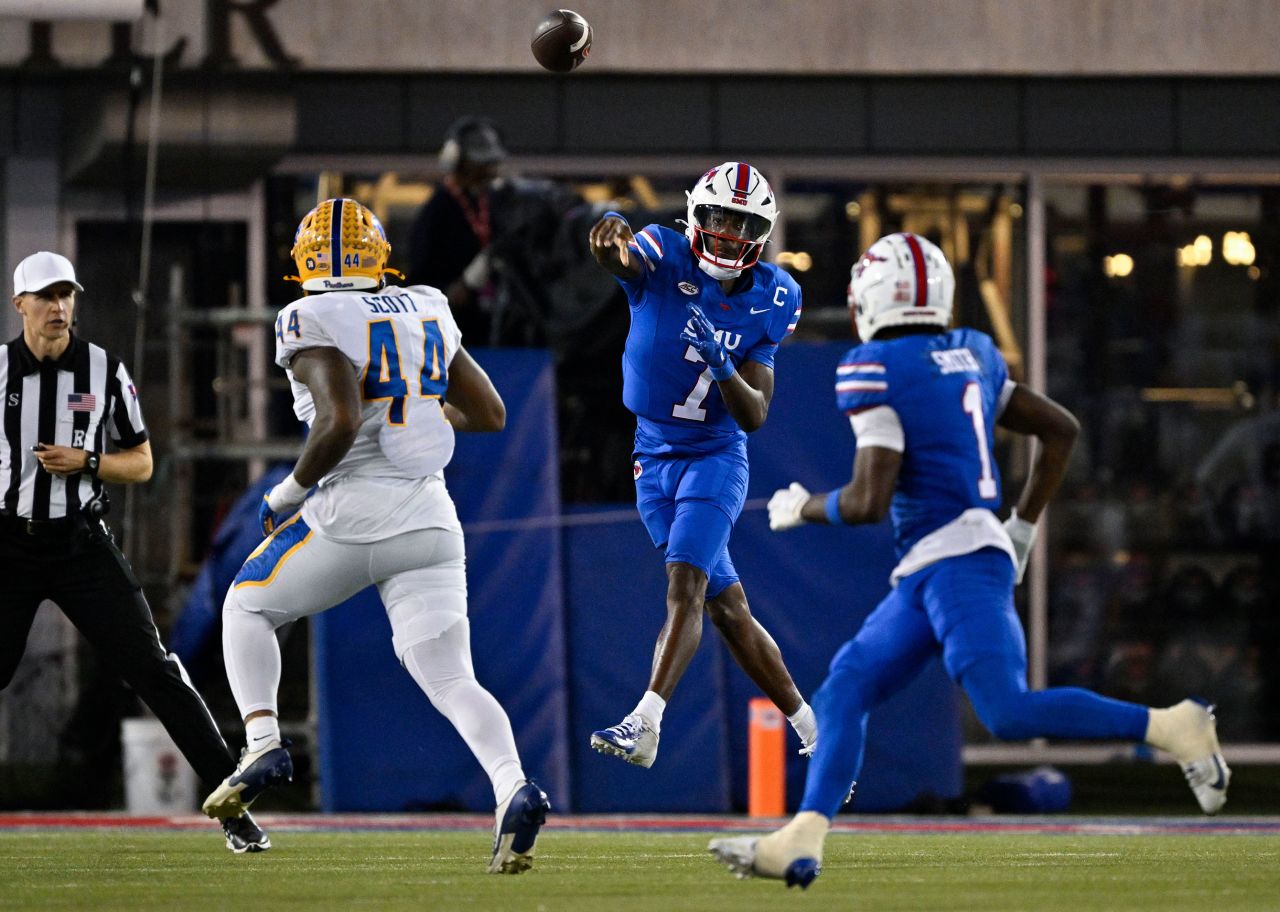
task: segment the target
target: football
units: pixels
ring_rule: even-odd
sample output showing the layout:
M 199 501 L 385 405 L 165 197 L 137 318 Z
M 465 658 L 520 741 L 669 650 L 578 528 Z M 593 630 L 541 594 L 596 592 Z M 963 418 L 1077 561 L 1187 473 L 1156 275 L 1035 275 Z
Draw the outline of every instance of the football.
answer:
M 571 10 L 561 9 L 551 13 L 541 21 L 535 29 L 531 43 L 531 50 L 538 63 L 547 70 L 559 73 L 569 73 L 584 62 L 591 49 L 592 31 L 588 22 L 579 14 Z

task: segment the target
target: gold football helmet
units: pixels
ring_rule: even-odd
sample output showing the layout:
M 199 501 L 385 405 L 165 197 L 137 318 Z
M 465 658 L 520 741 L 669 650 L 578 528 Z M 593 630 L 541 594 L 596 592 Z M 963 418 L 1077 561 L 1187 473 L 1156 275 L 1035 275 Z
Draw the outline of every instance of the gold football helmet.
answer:
M 389 271 L 386 266 L 391 248 L 379 219 L 365 206 L 352 198 L 326 199 L 309 212 L 299 224 L 291 254 L 297 267 L 302 288 L 308 291 L 329 291 L 377 288 L 381 286 L 384 273 Z

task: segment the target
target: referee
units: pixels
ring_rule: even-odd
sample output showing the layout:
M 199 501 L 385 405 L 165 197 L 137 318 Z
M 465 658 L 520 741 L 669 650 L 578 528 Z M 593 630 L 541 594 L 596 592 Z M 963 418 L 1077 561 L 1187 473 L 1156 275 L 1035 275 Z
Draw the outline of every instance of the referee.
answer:
M 101 518 L 108 507 L 103 483 L 143 483 L 152 475 L 152 455 L 135 388 L 123 364 L 100 347 L 76 337 L 71 331 L 79 285 L 69 259 L 51 252 L 38 252 L 24 259 L 15 269 L 13 305 L 23 319 L 23 334 L 0 346 L 0 581 L 0 690 L 9 684 L 21 658 L 37 607 L 46 599 L 55 602 L 93 646 L 106 666 L 120 674 L 154 713 L 210 790 L 235 769 L 235 762 L 198 693 L 192 687 L 177 657 L 165 651 L 139 583 Z M 223 821 L 228 847 L 237 853 L 269 849 L 269 839 L 247 814 Z M 117 451 L 105 453 L 108 437 Z

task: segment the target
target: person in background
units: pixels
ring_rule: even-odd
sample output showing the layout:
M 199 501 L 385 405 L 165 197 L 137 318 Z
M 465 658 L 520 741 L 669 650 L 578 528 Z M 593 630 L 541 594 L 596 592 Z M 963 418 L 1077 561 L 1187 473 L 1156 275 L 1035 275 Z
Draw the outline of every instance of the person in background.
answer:
M 416 215 L 410 231 L 408 247 L 408 280 L 414 284 L 424 284 L 444 291 L 464 337 L 484 341 L 490 338 L 490 302 L 486 298 L 492 265 L 490 245 L 493 239 L 493 187 L 507 153 L 496 125 L 489 119 L 465 115 L 450 124 L 437 160 L 445 176 L 433 186 L 431 196 Z

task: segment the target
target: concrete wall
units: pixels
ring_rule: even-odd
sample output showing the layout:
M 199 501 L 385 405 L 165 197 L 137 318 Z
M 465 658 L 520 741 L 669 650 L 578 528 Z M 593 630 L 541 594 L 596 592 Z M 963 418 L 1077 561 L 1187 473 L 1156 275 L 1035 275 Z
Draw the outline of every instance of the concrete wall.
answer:
M 643 0 L 574 0 L 573 7 L 591 21 L 595 34 L 588 70 L 598 72 L 901 74 L 1112 75 L 1272 75 L 1280 71 L 1280 4 L 1265 0 Z M 134 30 L 135 48 L 174 50 L 184 68 L 210 61 L 220 68 L 380 71 L 537 72 L 527 46 L 535 24 L 550 6 L 519 0 L 279 0 L 236 5 L 229 0 L 165 0 L 160 37 L 152 28 Z M 0 68 L 17 66 L 37 49 L 69 67 L 92 68 L 112 54 L 113 32 L 107 23 L 57 22 L 34 30 L 9 20 L 0 31 Z

